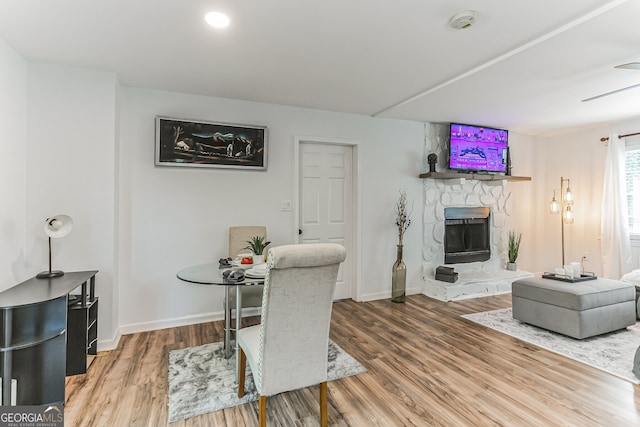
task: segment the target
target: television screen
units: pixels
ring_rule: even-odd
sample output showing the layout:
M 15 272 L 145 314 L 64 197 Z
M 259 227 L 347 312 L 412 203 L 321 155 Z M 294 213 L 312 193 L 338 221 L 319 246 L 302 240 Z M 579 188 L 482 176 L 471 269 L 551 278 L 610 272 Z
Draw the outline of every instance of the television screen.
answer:
M 451 169 L 471 171 L 505 172 L 506 168 L 508 141 L 508 131 L 504 130 L 486 127 L 454 123 L 450 124 L 450 139 L 449 166 Z

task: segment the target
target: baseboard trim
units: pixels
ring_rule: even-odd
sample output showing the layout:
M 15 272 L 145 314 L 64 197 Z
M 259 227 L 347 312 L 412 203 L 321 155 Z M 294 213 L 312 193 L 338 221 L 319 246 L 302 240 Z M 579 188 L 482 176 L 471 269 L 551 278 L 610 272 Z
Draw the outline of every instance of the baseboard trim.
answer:
M 120 339 L 122 335 L 119 329 L 118 329 L 113 337 L 109 340 L 99 340 L 97 343 L 97 352 L 104 351 L 109 351 L 114 350 L 117 348 Z
M 218 312 L 212 312 L 195 315 L 191 315 L 182 317 L 149 322 L 141 322 L 122 325 L 119 330 L 122 335 L 137 333 L 170 328 L 221 320 L 224 319 L 224 313 L 220 311 Z
M 165 319 L 157 321 L 133 323 L 121 326 L 118 330 L 115 337 L 111 340 L 99 341 L 98 346 L 99 351 L 111 350 L 116 349 L 121 336 L 130 334 L 190 325 L 215 321 L 219 321 L 224 319 L 224 311 L 218 311 L 169 319 Z M 242 314 L 242 318 L 253 316 L 260 315 L 261 308 L 257 307 L 243 309 Z M 235 309 L 232 313 L 232 318 L 235 318 Z
M 389 291 L 367 294 L 363 294 L 360 301 L 364 302 L 385 299 L 391 299 L 391 291 Z M 406 288 L 405 294 L 408 295 L 420 294 L 423 292 L 421 288 L 418 287 Z
M 218 311 L 195 315 L 191 315 L 182 317 L 148 322 L 132 323 L 120 326 L 111 340 L 99 340 L 97 346 L 99 351 L 108 351 L 116 349 L 122 335 L 145 332 L 189 325 L 224 320 L 224 311 Z M 363 295 L 361 301 L 370 301 L 391 298 L 391 291 L 376 293 Z M 260 315 L 261 310 L 260 306 L 243 309 L 242 313 L 243 317 L 247 317 Z M 420 288 L 408 288 L 405 294 L 410 295 L 423 293 Z M 232 318 L 235 318 L 235 309 L 232 313 Z

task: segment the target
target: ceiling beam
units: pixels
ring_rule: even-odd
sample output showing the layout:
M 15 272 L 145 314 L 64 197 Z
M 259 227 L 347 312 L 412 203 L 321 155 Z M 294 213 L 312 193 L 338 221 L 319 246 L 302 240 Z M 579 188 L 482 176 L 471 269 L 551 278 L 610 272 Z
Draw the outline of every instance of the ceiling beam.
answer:
M 372 117 L 377 117 L 391 110 L 410 103 L 479 72 L 516 55 L 556 36 L 574 28 L 611 10 L 629 1 L 630 0 L 614 0 L 556 29 L 522 45 L 467 71 L 441 83 L 431 87 L 395 104 L 387 107 L 373 114 Z

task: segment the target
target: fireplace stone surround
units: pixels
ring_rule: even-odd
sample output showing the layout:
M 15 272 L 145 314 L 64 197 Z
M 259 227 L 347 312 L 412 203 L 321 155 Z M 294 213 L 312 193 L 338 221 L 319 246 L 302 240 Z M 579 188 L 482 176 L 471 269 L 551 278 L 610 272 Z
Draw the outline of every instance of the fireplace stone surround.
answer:
M 532 277 L 532 273 L 521 271 L 509 271 L 505 269 L 509 226 L 509 218 L 512 214 L 511 189 L 504 180 L 485 181 L 460 178 L 456 179 L 423 179 L 424 210 L 423 215 L 423 265 L 424 295 L 444 301 L 449 301 L 511 292 L 511 282 L 521 278 Z M 488 223 L 490 256 L 487 260 L 474 262 L 445 264 L 444 244 L 445 228 L 445 208 L 488 208 L 491 212 Z M 447 148 L 446 126 L 432 125 L 425 128 L 425 153 L 435 152 L 438 157 L 437 169 L 446 170 Z M 453 268 L 459 273 L 458 281 L 451 283 L 435 280 L 435 269 L 442 264 Z

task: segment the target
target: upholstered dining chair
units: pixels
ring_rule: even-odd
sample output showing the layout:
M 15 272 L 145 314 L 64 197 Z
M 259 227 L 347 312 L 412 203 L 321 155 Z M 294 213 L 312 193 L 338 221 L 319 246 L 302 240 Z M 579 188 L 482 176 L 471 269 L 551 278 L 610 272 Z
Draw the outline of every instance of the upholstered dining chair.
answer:
M 247 361 L 252 372 L 259 398 L 259 418 L 261 427 L 266 427 L 266 397 L 281 393 L 320 384 L 320 420 L 322 426 L 327 426 L 327 377 L 329 332 L 333 298 L 339 267 L 346 257 L 346 248 L 336 243 L 319 243 L 279 246 L 269 250 L 262 307 L 261 324 L 239 330 L 237 340 L 239 345 L 238 396 L 243 397 Z
M 248 252 L 246 248 L 247 242 L 251 237 L 260 236 L 266 238 L 266 226 L 234 226 L 229 228 L 229 256 L 235 258 L 238 254 Z M 262 301 L 263 285 L 256 285 L 254 286 L 242 287 L 242 308 L 257 307 L 261 307 Z M 229 290 L 230 294 L 229 307 L 224 306 L 225 312 L 225 325 L 227 317 L 232 319 L 232 311 L 236 306 L 236 287 L 232 286 Z M 238 317 L 236 313 L 236 321 L 241 321 Z

